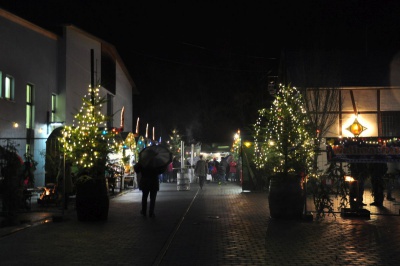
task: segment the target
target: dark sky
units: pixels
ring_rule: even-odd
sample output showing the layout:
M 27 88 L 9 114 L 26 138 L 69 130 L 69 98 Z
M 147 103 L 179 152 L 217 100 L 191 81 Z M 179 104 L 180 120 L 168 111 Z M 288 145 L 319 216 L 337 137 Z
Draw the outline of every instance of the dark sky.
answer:
M 141 94 L 134 101 L 134 118 L 139 116 L 142 123 L 147 123 L 163 133 L 164 140 L 173 128 L 177 128 L 187 139 L 205 142 L 231 142 L 234 134 L 238 128 L 246 128 L 255 122 L 257 109 L 266 105 L 271 98 L 266 91 L 269 76 L 277 75 L 282 50 L 319 47 L 363 51 L 370 49 L 384 49 L 400 47 L 399 39 L 400 29 L 399 1 L 376 0 L 310 1 L 188 1 L 112 1 L 90 0 L 83 1 L 39 0 L 0 0 L 1 7 L 45 28 L 50 28 L 61 23 L 70 23 L 114 45 L 120 54 Z

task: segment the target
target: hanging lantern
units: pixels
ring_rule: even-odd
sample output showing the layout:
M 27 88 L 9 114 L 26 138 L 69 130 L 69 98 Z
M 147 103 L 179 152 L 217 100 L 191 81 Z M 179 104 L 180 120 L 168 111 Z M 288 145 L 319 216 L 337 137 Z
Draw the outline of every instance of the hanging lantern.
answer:
M 354 122 L 347 128 L 346 129 L 352 133 L 355 137 L 358 137 L 361 133 L 367 129 L 367 128 L 362 125 L 358 122 L 357 118 L 355 118 Z

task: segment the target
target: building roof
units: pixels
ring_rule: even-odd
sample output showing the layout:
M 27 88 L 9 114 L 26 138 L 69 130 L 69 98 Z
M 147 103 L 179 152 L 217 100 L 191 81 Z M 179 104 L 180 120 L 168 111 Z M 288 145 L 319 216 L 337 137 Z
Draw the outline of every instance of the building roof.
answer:
M 58 40 L 58 35 L 45 29 L 26 20 L 17 16 L 16 15 L 5 10 L 0 8 L 0 16 L 1 16 L 13 22 L 22 26 L 38 33 L 52 39 L 57 40 Z
M 58 40 L 62 33 L 61 27 L 69 27 L 101 43 L 103 48 L 105 48 L 109 53 L 118 63 L 121 67 L 130 83 L 132 87 L 132 93 L 137 95 L 139 92 L 131 76 L 117 50 L 114 45 L 111 44 L 71 24 L 65 24 L 55 28 L 51 30 L 45 29 L 22 18 L 12 13 L 0 8 L 0 16 L 1 16 L 11 21 L 29 29 L 45 36 L 54 40 Z
M 129 81 L 132 87 L 132 93 L 137 95 L 139 92 L 131 76 L 117 50 L 114 45 L 111 44 L 87 32 L 78 27 L 75 26 L 71 24 L 64 24 L 63 27 L 68 27 L 99 42 L 102 44 L 103 49 L 107 50 L 112 57 L 116 60 L 121 67 Z

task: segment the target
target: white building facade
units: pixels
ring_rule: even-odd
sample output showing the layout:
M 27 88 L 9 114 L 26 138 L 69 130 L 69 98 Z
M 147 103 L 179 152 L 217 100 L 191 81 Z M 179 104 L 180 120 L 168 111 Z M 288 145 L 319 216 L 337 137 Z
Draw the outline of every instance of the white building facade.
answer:
M 58 35 L 31 23 L 0 8 L 0 145 L 4 146 L 11 142 L 15 143 L 20 156 L 24 160 L 24 154 L 29 152 L 38 164 L 35 171 L 35 186 L 45 186 L 45 164 L 46 142 L 52 131 L 64 124 L 72 125 L 73 117 L 81 107 L 82 99 L 87 92 L 90 85 L 101 86 L 101 95 L 107 98 L 107 103 L 104 110 L 107 115 L 114 116 L 109 126 L 119 128 L 123 126 L 123 131 L 128 132 L 133 130 L 132 103 L 133 95 L 138 93 L 134 83 L 122 60 L 114 46 L 72 25 L 66 25 L 62 27 L 62 34 Z M 121 126 L 121 113 L 124 109 L 124 124 Z
M 373 86 L 369 87 L 341 87 L 338 101 L 340 101 L 336 122 L 331 127 L 326 134 L 327 144 L 332 146 L 335 154 L 346 161 L 369 161 L 374 162 L 387 161 L 387 162 L 400 160 L 400 152 L 399 148 L 400 140 L 400 87 L 396 86 L 386 86 L 384 87 Z M 321 156 L 320 164 L 320 168 L 324 169 L 323 165 L 327 166 L 327 160 L 326 156 Z M 391 149 L 386 151 L 386 147 L 392 147 Z

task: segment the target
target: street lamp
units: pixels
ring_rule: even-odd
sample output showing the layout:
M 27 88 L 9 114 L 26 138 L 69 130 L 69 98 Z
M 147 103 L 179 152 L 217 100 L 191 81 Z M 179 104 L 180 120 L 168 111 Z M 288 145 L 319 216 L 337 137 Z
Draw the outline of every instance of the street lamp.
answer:
M 240 159 L 240 173 L 239 171 L 240 177 L 239 175 L 241 185 L 242 185 L 243 175 L 243 159 L 242 146 L 242 142 L 241 138 L 240 129 L 238 129 L 238 130 L 234 135 L 234 146 L 232 150 L 232 152 L 237 152 L 238 159 Z

